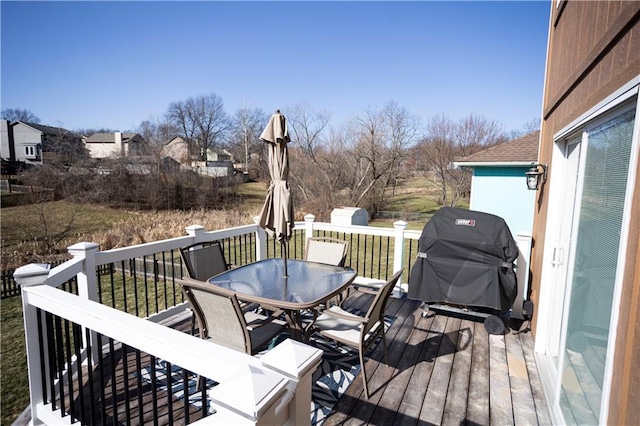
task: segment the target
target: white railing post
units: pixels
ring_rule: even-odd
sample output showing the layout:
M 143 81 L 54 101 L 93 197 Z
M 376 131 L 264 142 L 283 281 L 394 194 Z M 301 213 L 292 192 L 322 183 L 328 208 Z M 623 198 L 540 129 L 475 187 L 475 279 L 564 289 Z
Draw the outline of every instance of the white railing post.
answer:
M 98 302 L 96 263 L 96 254 L 100 245 L 94 243 L 86 242 L 82 242 L 68 247 L 68 252 L 75 258 L 80 258 L 84 259 L 83 266 L 83 271 L 77 275 L 78 295 L 83 298 Z M 97 342 L 97 334 L 91 331 L 91 338 L 92 342 L 87 342 L 83 327 L 82 339 L 84 344 L 85 349 L 90 344 Z M 99 362 L 97 351 L 93 351 L 93 362 Z
M 193 239 L 192 243 L 194 244 L 199 242 L 203 240 L 204 236 L 205 229 L 203 226 L 199 225 L 191 225 L 187 227 L 186 226 L 186 231 L 189 236 L 193 237 Z
M 532 241 L 532 234 L 525 231 L 517 232 L 516 238 L 516 242 L 518 249 L 518 253 L 516 273 L 516 278 L 518 286 L 518 292 L 512 310 L 512 317 L 519 319 L 524 319 L 523 310 L 523 302 L 528 299 L 529 269 Z
M 264 229 L 259 226 L 260 216 L 256 216 L 253 218 L 255 224 L 258 225 L 256 229 L 256 260 L 258 261 L 266 258 L 267 248 L 267 235 Z
M 304 216 L 305 226 L 305 248 L 306 246 L 306 241 L 311 238 L 313 237 L 313 232 L 315 219 L 315 215 L 311 214 L 308 214 Z
M 281 374 L 291 380 L 291 391 L 295 393 L 289 405 L 289 414 L 286 426 L 310 425 L 310 413 L 312 390 L 312 377 L 321 362 L 322 351 L 292 339 L 287 339 L 259 358 L 264 366 Z
M 405 243 L 404 233 L 408 225 L 405 221 L 400 220 L 393 223 L 396 234 L 395 239 L 394 256 L 393 271 L 394 273 L 398 271 L 403 267 L 404 261 L 404 249 Z M 402 295 L 403 291 L 402 282 L 401 278 L 396 285 L 396 289 L 394 289 L 394 294 L 398 295 Z
M 98 301 L 97 286 L 97 280 L 95 254 L 98 251 L 99 245 L 95 243 L 86 242 L 82 242 L 71 246 L 66 250 L 75 258 L 83 258 L 84 262 L 83 271 L 77 275 L 78 295 L 89 300 Z
M 42 398 L 44 392 L 42 388 L 44 370 L 41 370 L 38 355 L 42 353 L 45 358 L 44 363 L 48 365 L 48 356 L 47 339 L 45 338 L 40 341 L 38 334 L 38 326 L 37 309 L 30 304 L 24 292 L 22 292 L 23 317 L 26 343 L 26 348 L 31 416 L 33 425 L 41 425 L 45 423 L 38 419 L 37 407 L 45 403 Z M 16 282 L 22 289 L 31 286 L 44 285 L 49 274 L 49 265 L 43 264 L 29 264 L 16 269 L 14 273 L 14 278 Z M 39 350 L 40 343 L 44 346 L 42 351 Z

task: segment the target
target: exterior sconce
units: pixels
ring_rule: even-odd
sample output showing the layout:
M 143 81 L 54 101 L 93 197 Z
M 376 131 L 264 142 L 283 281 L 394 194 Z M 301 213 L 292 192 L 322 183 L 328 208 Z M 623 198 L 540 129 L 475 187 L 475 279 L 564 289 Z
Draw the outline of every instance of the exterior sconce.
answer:
M 527 186 L 529 190 L 538 190 L 542 184 L 546 181 L 547 165 L 538 163 L 532 163 L 530 169 L 525 173 Z

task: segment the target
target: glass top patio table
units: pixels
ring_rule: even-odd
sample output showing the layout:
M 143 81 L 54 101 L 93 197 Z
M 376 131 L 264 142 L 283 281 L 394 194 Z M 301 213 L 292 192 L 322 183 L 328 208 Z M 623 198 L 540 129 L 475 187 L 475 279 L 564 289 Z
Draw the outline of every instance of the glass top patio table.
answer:
M 291 259 L 287 259 L 287 269 L 288 277 L 285 277 L 284 258 L 269 258 L 228 270 L 209 279 L 208 283 L 236 292 L 238 298 L 245 301 L 261 303 L 288 310 L 300 310 L 313 308 L 325 302 L 338 294 L 354 280 L 356 273 L 353 269 L 306 261 Z

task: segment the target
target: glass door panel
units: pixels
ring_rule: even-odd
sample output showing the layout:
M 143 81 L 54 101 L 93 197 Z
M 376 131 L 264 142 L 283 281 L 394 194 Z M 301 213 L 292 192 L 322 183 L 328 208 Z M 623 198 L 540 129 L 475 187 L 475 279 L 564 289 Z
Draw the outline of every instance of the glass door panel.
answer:
M 575 204 L 577 208 L 574 214 L 574 248 L 571 253 L 567 309 L 564 322 L 566 328 L 562 365 L 560 404 L 566 423 L 584 424 L 599 424 L 599 417 L 614 290 L 618 268 L 618 256 L 622 226 L 622 222 L 635 115 L 635 109 L 613 118 L 586 132 L 586 158 L 582 175 L 582 187 Z

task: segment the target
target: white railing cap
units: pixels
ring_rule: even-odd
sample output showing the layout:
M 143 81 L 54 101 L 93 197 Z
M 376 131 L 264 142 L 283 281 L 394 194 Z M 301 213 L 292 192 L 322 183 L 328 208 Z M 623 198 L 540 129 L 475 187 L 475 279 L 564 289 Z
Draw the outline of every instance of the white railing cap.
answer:
M 319 364 L 323 351 L 298 341 L 290 339 L 286 339 L 265 354 L 260 359 L 263 365 L 276 371 L 296 381 L 305 375 L 311 370 L 315 370 Z
M 49 274 L 50 268 L 50 264 L 41 264 L 34 263 L 26 265 L 20 267 L 15 270 L 13 275 L 16 282 L 22 287 L 26 286 L 43 284 L 46 280 Z

